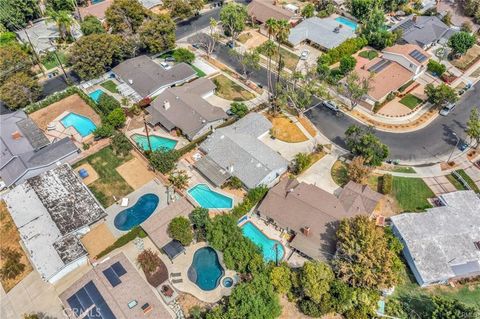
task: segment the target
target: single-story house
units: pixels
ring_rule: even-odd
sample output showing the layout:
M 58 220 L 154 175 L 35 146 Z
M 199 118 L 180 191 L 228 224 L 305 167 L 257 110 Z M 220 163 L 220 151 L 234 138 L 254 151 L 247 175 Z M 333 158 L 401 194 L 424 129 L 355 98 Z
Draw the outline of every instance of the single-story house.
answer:
M 351 182 L 346 185 L 338 197 L 310 184 L 291 179 L 285 178 L 270 190 L 257 209 L 257 214 L 261 218 L 272 222 L 294 236 L 289 245 L 303 255 L 309 258 L 319 260 L 330 260 L 336 252 L 336 232 L 340 221 L 344 218 L 349 218 L 358 215 L 365 215 L 370 216 L 375 210 L 383 196 L 366 186 Z
M 84 18 L 90 15 L 95 17 L 102 22 L 104 22 L 106 18 L 105 15 L 106 10 L 108 9 L 113 2 L 113 0 L 103 0 L 103 1 L 92 4 L 86 7 L 79 7 L 79 12 L 82 20 Z
M 272 126 L 271 122 L 262 115 L 257 113 L 249 113 L 243 118 L 229 126 L 218 129 L 205 140 L 200 146 L 201 151 L 205 153 L 210 164 L 215 166 L 213 170 L 208 169 L 209 165 L 196 166 L 197 169 L 208 178 L 209 173 L 216 170 L 228 172 L 229 175 L 238 177 L 247 188 L 251 189 L 261 185 L 270 186 L 277 182 L 279 177 L 287 171 L 288 165 L 288 161 L 283 158 L 276 152 L 263 143 L 260 138 L 268 134 Z
M 422 49 L 426 49 L 439 42 L 446 37 L 450 37 L 454 33 L 449 32 L 450 28 L 436 16 L 422 16 L 410 15 L 403 20 L 396 24 L 391 29 L 392 32 L 398 29 L 402 31 L 402 34 L 400 39 L 400 43 L 407 43 L 419 45 Z
M 384 101 L 390 93 L 397 91 L 403 85 L 419 76 L 425 71 L 430 55 L 418 46 L 413 44 L 406 44 L 404 45 L 396 45 L 385 49 L 380 57 L 375 58 L 371 60 L 358 56 L 356 57 L 357 63 L 354 69 L 361 78 L 368 79 L 371 87 L 364 99 L 367 104 L 373 106 L 376 102 L 380 103 Z
M 160 301 L 153 289 L 142 277 L 134 265 L 122 252 L 114 256 L 109 257 L 97 263 L 85 274 L 58 296 L 65 307 L 65 314 L 70 318 L 136 319 L 173 318 L 165 304 Z M 162 274 L 168 279 L 168 273 Z
M 31 262 L 44 280 L 49 282 L 54 283 L 78 267 L 84 265 L 88 262 L 87 253 L 79 238 L 90 230 L 90 226 L 106 216 L 105 211 L 90 191 L 67 163 L 30 179 L 5 194 L 4 199 L 13 220 L 20 234 L 21 239 Z
M 23 43 L 29 45 L 31 41 L 34 51 L 39 54 L 49 52 L 55 50 L 55 45 L 51 43 L 61 36 L 57 26 L 55 22 L 52 22 L 47 19 L 43 19 L 37 21 L 30 24 L 24 29 L 15 32 L 19 40 Z M 76 39 L 80 38 L 82 34 L 80 30 L 80 26 L 75 22 L 71 27 L 72 36 Z
M 151 125 L 155 125 L 159 124 L 169 131 L 176 129 L 180 129 L 183 134 L 186 135 L 189 140 L 193 140 L 224 122 L 228 117 L 224 110 L 209 103 L 206 98 L 214 94 L 216 86 L 210 79 L 202 78 L 185 84 L 181 86 L 168 88 L 158 95 L 147 109 L 149 114 L 148 121 Z
M 120 92 L 136 101 L 146 98 L 154 98 L 168 88 L 173 86 L 182 84 L 195 78 L 197 73 L 191 66 L 186 63 L 179 63 L 167 69 L 155 62 L 146 55 L 142 55 L 125 61 L 113 68 L 112 72 L 118 80 L 123 83 L 118 88 Z
M 340 23 L 333 18 L 330 17 L 326 18 L 314 17 L 306 19 L 290 30 L 290 34 L 287 41 L 295 47 L 303 43 L 308 43 L 321 49 L 326 50 L 331 49 L 338 46 L 347 40 L 347 39 L 356 37 L 355 30 L 345 25 Z
M 458 191 L 438 196 L 444 206 L 436 207 L 421 213 L 405 213 L 391 217 L 394 233 L 404 245 L 403 254 L 419 285 L 424 286 L 436 284 L 444 284 L 451 281 L 480 275 L 480 198 L 472 191 Z
M 51 143 L 45 135 L 25 112 L 19 110 L 15 112 L 0 115 L 0 179 L 5 184 L 4 187 L 11 187 L 22 183 L 29 178 L 32 177 L 56 167 L 58 162 L 69 162 L 75 159 L 80 151 L 74 143 L 67 137 Z
M 268 19 L 272 18 L 278 20 L 286 20 L 291 23 L 299 19 L 298 18 L 295 12 L 292 11 L 277 5 L 277 2 L 273 0 L 253 0 L 248 4 L 247 8 L 247 12 L 254 22 L 261 24 L 264 24 Z

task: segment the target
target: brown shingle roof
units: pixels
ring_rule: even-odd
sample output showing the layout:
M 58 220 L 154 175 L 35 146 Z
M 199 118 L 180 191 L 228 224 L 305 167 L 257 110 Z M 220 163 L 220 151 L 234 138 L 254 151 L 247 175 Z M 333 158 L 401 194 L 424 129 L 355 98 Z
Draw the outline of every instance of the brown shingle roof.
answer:
M 380 200 L 384 197 L 380 194 L 370 189 L 367 185 L 363 185 L 350 181 L 343 189 L 339 196 L 339 199 L 342 203 L 343 207 L 351 214 L 361 213 L 365 213 L 372 214 Z
M 288 21 L 294 17 L 295 13 L 292 12 L 274 4 L 274 1 L 268 0 L 253 0 L 249 5 L 248 3 L 247 10 L 248 14 L 256 20 L 264 24 L 269 18 L 273 18 L 278 20 L 283 19 Z

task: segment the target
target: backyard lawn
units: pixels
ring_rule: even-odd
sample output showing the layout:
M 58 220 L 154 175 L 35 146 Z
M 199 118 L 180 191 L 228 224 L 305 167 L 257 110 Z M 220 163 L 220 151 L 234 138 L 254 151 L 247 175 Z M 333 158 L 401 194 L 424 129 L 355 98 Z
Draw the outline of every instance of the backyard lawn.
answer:
M 234 82 L 222 74 L 217 76 L 212 79 L 216 86 L 215 94 L 218 96 L 227 100 L 240 101 L 244 101 L 253 99 L 255 97 L 254 94 L 248 91 L 238 84 Z
M 358 55 L 361 57 L 371 60 L 377 57 L 378 56 L 378 52 L 375 50 L 363 50 L 365 51 L 361 51 Z
M 101 83 L 101 86 L 107 90 L 112 93 L 118 93 L 117 86 L 112 80 L 108 80 L 108 81 Z
M 404 105 L 411 109 L 413 109 L 424 101 L 421 99 L 411 94 L 408 94 L 402 98 L 399 102 Z
M 88 186 L 94 195 L 105 208 L 111 206 L 115 201 L 112 196 L 115 196 L 118 200 L 133 191 L 132 187 L 125 181 L 117 171 L 116 168 L 122 164 L 128 161 L 133 157 L 129 154 L 128 156 L 122 158 L 115 155 L 110 147 L 105 148 L 75 164 L 74 168 L 88 162 L 98 174 L 99 178 Z
M 289 143 L 294 143 L 307 141 L 308 139 L 298 127 L 298 126 L 294 123 L 286 116 L 281 115 L 276 117 L 268 116 L 268 119 L 272 122 L 273 126 L 271 133 L 274 137 L 282 141 Z
M 431 206 L 427 199 L 435 196 L 434 194 L 421 178 L 415 178 L 401 177 L 393 176 L 393 187 L 392 192 L 398 203 L 402 211 L 412 212 L 417 211 L 422 211 Z

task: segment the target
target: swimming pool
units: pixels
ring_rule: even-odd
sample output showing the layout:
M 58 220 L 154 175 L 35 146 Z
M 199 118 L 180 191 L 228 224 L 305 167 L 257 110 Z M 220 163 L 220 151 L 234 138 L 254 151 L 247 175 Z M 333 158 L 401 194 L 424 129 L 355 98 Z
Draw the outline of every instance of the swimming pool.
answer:
M 89 97 L 96 103 L 98 103 L 99 100 L 101 95 L 103 94 L 103 91 L 100 89 L 98 89 L 94 91 L 89 94 Z
M 154 212 L 158 205 L 159 201 L 159 197 L 155 194 L 149 193 L 141 196 L 133 206 L 122 211 L 116 215 L 114 220 L 114 224 L 116 228 L 122 231 L 127 231 L 140 224 L 143 222 Z
M 278 252 L 278 261 L 281 261 L 283 258 L 285 253 L 283 245 L 279 241 L 268 238 L 265 234 L 252 223 L 247 221 L 242 227 L 242 232 L 244 236 L 248 238 L 256 245 L 261 248 L 262 254 L 266 263 L 271 261 L 276 262 L 277 260 L 276 256 L 276 252 Z
M 188 193 L 201 207 L 211 209 L 215 208 L 220 209 L 231 209 L 233 206 L 233 200 L 232 198 L 212 190 L 208 185 L 204 184 L 198 184 L 188 190 Z
M 170 139 L 163 137 L 154 135 L 150 135 L 149 137 L 151 146 L 153 151 L 161 149 L 171 150 L 175 148 L 177 141 L 172 139 Z M 145 135 L 137 134 L 133 134 L 131 137 L 140 148 L 144 150 L 149 150 L 149 147 L 147 138 Z
M 218 255 L 214 249 L 210 247 L 204 247 L 197 250 L 194 255 L 192 263 L 188 271 L 188 278 L 193 282 L 201 289 L 205 291 L 209 291 L 215 289 L 219 285 L 220 279 L 224 274 L 224 270 L 219 261 Z
M 358 26 L 359 25 L 355 22 L 344 17 L 339 17 L 335 18 L 336 21 L 351 28 L 351 29 L 356 30 Z
M 70 113 L 61 119 L 60 121 L 65 128 L 73 126 L 76 131 L 83 137 L 84 137 L 92 133 L 96 128 L 96 126 L 92 120 L 87 117 L 71 112 Z

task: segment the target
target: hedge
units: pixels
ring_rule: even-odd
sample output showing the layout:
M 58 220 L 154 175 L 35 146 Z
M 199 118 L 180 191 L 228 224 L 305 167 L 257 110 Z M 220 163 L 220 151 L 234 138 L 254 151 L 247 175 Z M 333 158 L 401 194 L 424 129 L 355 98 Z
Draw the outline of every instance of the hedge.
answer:
M 23 109 L 27 114 L 29 114 L 46 107 L 63 99 L 74 94 L 78 94 L 97 114 L 102 115 L 102 113 L 97 106 L 93 100 L 86 94 L 76 86 L 71 86 L 66 89 L 62 91 L 54 93 L 42 100 L 31 104 L 27 106 Z
M 143 229 L 139 226 L 136 226 L 127 233 L 124 235 L 118 238 L 112 245 L 108 247 L 97 255 L 97 259 L 101 258 L 114 250 L 123 246 L 138 237 L 143 238 L 147 237 L 147 235 Z
M 381 179 L 381 192 L 386 195 L 391 193 L 392 191 L 393 180 L 393 176 L 390 174 L 384 174 Z
M 342 57 L 348 56 L 352 55 L 364 47 L 369 43 L 365 38 L 361 37 L 349 39 L 344 42 L 338 46 L 329 50 L 318 58 L 318 63 L 321 64 L 331 65 L 339 62 Z
M 232 213 L 234 217 L 239 218 L 244 215 L 248 213 L 256 204 L 262 200 L 268 191 L 268 188 L 265 186 L 259 186 L 249 190 L 249 191 L 242 202 L 238 204 L 232 209 Z

